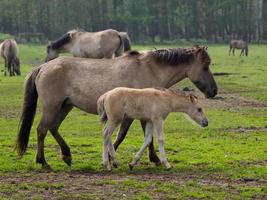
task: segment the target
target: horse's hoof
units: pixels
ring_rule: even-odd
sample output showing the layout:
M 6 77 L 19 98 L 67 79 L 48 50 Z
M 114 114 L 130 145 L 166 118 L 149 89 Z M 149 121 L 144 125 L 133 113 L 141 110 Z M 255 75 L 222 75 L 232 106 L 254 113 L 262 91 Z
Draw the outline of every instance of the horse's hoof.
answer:
M 151 162 L 155 163 L 156 166 L 160 166 L 161 165 L 161 161 L 160 160 L 157 156 L 158 155 L 150 155 L 149 158 Z
M 128 165 L 130 170 L 132 171 L 134 166 L 133 164 L 129 163 Z
M 42 164 L 42 169 L 48 172 L 51 172 L 52 170 L 51 166 L 49 164 L 45 163 L 46 164 Z
M 117 162 L 113 162 L 113 166 L 114 168 L 118 168 L 118 163 Z
M 71 156 L 67 156 L 63 155 L 62 158 L 65 163 L 69 166 L 71 166 L 72 162 L 72 160 Z

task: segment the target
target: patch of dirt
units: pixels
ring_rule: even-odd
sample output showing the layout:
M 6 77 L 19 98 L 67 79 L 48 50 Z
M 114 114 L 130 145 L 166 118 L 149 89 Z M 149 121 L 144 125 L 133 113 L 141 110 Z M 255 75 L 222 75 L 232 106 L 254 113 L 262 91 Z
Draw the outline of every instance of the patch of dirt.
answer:
M 244 107 L 249 107 L 258 108 L 267 107 L 267 102 L 257 101 L 259 100 L 250 99 L 245 97 L 230 93 L 223 93 L 219 94 L 215 97 L 211 99 L 209 99 L 205 98 L 203 94 L 202 94 L 198 91 L 194 91 L 194 92 L 198 97 L 201 101 L 205 107 L 212 108 L 221 108 L 235 110 L 239 110 L 243 108 Z
M 233 73 L 217 72 L 219 73 L 213 73 L 214 76 L 226 76 L 233 75 Z
M 235 186 L 241 187 L 249 185 L 252 186 L 263 186 L 267 184 L 267 180 L 258 180 L 246 178 L 238 180 L 234 182 L 226 177 L 215 176 L 213 177 L 204 177 L 198 174 L 189 174 L 185 173 L 179 174 L 161 174 L 145 172 L 130 173 L 124 174 L 118 174 L 102 172 L 96 173 L 72 172 L 67 173 L 65 172 L 55 172 L 47 173 L 43 172 L 43 173 L 17 174 L 8 174 L 0 177 L 0 196 L 7 197 L 17 197 L 21 196 L 32 199 L 34 197 L 38 194 L 41 198 L 48 199 L 74 199 L 89 198 L 93 199 L 97 198 L 104 199 L 121 199 L 123 198 L 130 199 L 140 192 L 148 192 L 153 199 L 164 199 L 164 193 L 160 192 L 154 192 L 158 189 L 156 184 L 152 184 L 157 182 L 171 184 L 178 186 L 184 186 L 187 181 L 196 181 L 199 185 L 215 186 L 229 190 L 234 190 Z M 1 186 L 6 185 L 11 188 L 8 190 L 1 191 Z M 134 180 L 134 185 L 123 183 L 128 180 Z M 145 181 L 150 184 L 143 187 L 141 184 Z M 140 187 L 138 181 L 140 181 Z
M 227 129 L 227 131 L 231 132 L 242 133 L 246 133 L 258 131 L 261 132 L 267 132 L 267 127 L 249 127 L 251 128 L 237 127 L 239 128 L 235 128 Z

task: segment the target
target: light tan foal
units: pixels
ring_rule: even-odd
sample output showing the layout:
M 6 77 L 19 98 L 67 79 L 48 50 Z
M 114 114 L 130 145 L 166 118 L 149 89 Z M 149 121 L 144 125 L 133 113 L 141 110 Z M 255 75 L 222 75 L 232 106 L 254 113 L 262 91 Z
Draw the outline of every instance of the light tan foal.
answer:
M 111 170 L 111 166 L 109 160 L 109 154 L 115 168 L 117 165 L 115 154 L 115 150 L 112 144 L 112 134 L 121 123 L 126 116 L 135 119 L 141 119 L 147 122 L 145 130 L 145 139 L 143 145 L 137 153 L 129 166 L 131 170 L 135 166 L 150 143 L 152 139 L 153 133 L 156 133 L 158 140 L 160 156 L 160 162 L 168 169 L 172 167 L 168 162 L 165 153 L 164 147 L 163 126 L 163 122 L 170 112 L 183 112 L 189 115 L 197 123 L 204 127 L 208 125 L 208 121 L 196 97 L 192 93 L 187 94 L 183 92 L 175 92 L 167 89 L 157 88 L 135 89 L 120 87 L 107 92 L 100 97 L 97 102 L 98 108 L 98 112 L 101 117 L 101 122 L 106 122 L 106 126 L 103 133 L 103 164 L 107 170 Z

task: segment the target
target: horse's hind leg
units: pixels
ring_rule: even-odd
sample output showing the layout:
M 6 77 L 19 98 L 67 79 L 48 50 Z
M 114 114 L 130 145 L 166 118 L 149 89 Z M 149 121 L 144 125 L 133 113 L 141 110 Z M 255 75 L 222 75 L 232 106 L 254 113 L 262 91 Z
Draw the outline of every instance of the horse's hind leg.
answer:
M 55 122 L 53 126 L 54 127 L 50 129 L 50 131 L 52 135 L 55 139 L 59 145 L 61 149 L 62 158 L 65 163 L 70 166 L 71 166 L 72 159 L 70 149 L 68 145 L 67 145 L 65 141 L 59 133 L 58 130 L 62 122 L 70 111 L 72 110 L 73 106 L 71 105 L 67 105 L 63 104 L 60 111 L 59 112 L 56 117 Z
M 50 169 L 50 167 L 46 161 L 45 159 L 44 152 L 44 141 L 47 134 L 47 131 L 53 126 L 54 120 L 59 110 L 59 107 L 57 106 L 47 107 L 49 106 L 44 106 L 43 111 L 42 117 L 37 129 L 37 148 L 36 163 L 38 163 L 42 164 L 42 167 L 48 169 Z
M 157 155 L 155 151 L 153 140 L 153 138 L 152 136 L 151 143 L 149 145 L 149 157 L 150 161 L 156 163 L 154 164 L 159 165 L 161 164 L 160 160 Z M 146 121 L 141 120 L 141 125 L 145 136 L 146 125 Z
M 231 55 L 232 47 L 231 45 L 229 51 L 229 57 Z
M 126 117 L 124 117 L 120 127 L 120 129 L 117 135 L 116 142 L 115 140 L 114 147 L 116 151 L 117 149 L 122 142 L 125 138 L 128 131 L 133 121 L 133 119 Z
M 6 74 L 7 66 L 7 59 L 5 57 L 5 64 L 4 68 L 5 66 L 4 72 L 4 76 L 8 75 Z

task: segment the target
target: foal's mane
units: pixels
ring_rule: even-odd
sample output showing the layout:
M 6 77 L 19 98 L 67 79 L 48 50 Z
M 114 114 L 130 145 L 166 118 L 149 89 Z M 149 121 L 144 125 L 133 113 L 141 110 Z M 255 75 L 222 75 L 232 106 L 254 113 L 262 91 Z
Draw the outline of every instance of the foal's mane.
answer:
M 210 62 L 210 58 L 207 52 L 206 51 L 206 47 L 201 47 L 197 45 L 192 46 L 194 47 L 186 48 L 174 48 L 155 50 L 151 52 L 151 53 L 153 57 L 157 62 L 164 63 L 171 65 L 187 64 L 191 64 L 195 59 L 195 55 L 199 53 L 201 53 L 200 58 L 202 63 Z
M 75 29 L 71 30 L 64 34 L 60 37 L 51 43 L 51 48 L 56 49 L 60 48 L 61 47 L 67 43 L 70 42 L 71 39 L 73 34 L 79 32 L 84 32 L 84 30 L 80 29 L 76 28 L 78 29 Z

